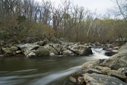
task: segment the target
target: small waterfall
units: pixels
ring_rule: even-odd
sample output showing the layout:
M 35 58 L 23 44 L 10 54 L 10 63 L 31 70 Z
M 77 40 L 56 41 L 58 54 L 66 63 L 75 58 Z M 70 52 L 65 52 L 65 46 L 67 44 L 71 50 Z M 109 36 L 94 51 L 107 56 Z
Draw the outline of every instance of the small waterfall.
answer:
M 104 54 L 106 52 L 101 48 L 92 48 L 93 53 L 92 57 L 96 59 L 108 59 L 109 57 Z

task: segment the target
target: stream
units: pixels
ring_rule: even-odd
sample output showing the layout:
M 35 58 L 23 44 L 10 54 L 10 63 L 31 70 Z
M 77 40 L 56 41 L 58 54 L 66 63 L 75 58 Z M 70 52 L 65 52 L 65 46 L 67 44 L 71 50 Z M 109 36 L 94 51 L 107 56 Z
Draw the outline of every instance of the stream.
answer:
M 104 52 L 103 50 L 99 48 L 100 49 L 93 49 L 92 47 L 92 50 L 94 54 L 89 56 L 84 56 L 72 57 L 68 56 L 64 57 L 60 57 L 54 58 L 55 57 L 41 58 L 35 58 L 31 59 L 23 58 L 23 57 L 21 58 L 17 57 L 19 58 L 12 57 L 14 58 L 0 58 L 0 85 L 69 85 L 69 76 L 74 73 L 80 69 L 81 69 L 82 65 L 87 61 L 98 59 L 105 59 L 110 57 L 104 55 L 105 50 Z

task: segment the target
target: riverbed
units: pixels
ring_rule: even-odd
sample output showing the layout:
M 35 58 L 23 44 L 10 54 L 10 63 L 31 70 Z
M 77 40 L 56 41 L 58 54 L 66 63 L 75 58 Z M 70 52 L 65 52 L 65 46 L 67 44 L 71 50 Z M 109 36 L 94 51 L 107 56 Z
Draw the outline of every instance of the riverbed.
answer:
M 80 69 L 81 69 L 83 63 L 85 63 L 87 61 L 98 59 L 102 59 L 109 58 L 109 57 L 104 55 L 105 50 L 104 52 L 102 49 L 92 49 L 92 50 L 94 54 L 89 56 L 78 56 L 74 57 L 66 56 L 62 57 L 60 56 L 56 58 L 57 57 L 43 58 L 35 58 L 31 59 L 20 57 L 22 58 L 17 57 L 9 58 L 0 58 L 0 85 L 69 85 L 69 76 L 74 73 Z

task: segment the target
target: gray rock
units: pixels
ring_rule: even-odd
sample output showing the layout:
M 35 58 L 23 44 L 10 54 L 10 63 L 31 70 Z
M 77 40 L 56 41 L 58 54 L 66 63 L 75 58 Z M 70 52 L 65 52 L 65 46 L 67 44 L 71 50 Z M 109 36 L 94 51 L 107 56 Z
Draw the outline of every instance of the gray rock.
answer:
M 81 81 L 81 79 L 83 80 L 82 77 L 79 76 L 83 76 L 84 80 L 85 84 L 86 83 L 86 85 L 127 85 L 127 84 L 123 82 L 127 82 L 127 61 L 126 63 L 127 59 L 127 52 L 126 48 L 127 50 L 126 46 L 123 46 L 119 51 L 118 53 L 112 56 L 108 59 L 101 59 L 87 62 L 83 64 L 82 69 L 78 74 L 78 81 Z M 84 84 L 83 82 L 84 81 L 81 82 L 79 82 Z
M 88 55 L 93 54 L 91 49 L 92 48 L 89 47 L 85 48 L 85 49 L 83 53 L 83 55 Z
M 43 46 L 39 47 L 35 53 L 36 53 L 37 57 L 42 57 L 49 56 L 49 51 L 43 47 L 41 47 Z
M 81 85 L 82 84 L 85 82 L 83 77 L 78 77 L 78 81 Z
M 127 59 L 127 44 L 126 44 L 120 48 L 117 54 L 116 54 L 112 56 L 108 59 L 104 61 L 104 62 L 100 64 L 102 66 L 109 67 L 114 70 L 119 70 L 117 69 L 127 67 L 127 61 L 126 63 Z
M 61 52 L 62 48 L 63 49 L 62 45 L 58 44 L 53 44 L 53 47 L 58 51 L 56 52 Z
M 71 82 L 76 83 L 76 78 L 75 78 L 71 76 L 69 77 L 71 78 L 69 78 Z
M 118 50 L 112 50 L 112 52 L 117 53 L 118 53 Z
M 110 76 L 114 76 L 121 79 L 126 79 L 127 77 L 126 78 L 127 69 L 125 68 L 120 68 L 117 70 L 112 70 L 108 67 L 97 66 L 94 68 L 98 71 L 94 73 L 97 73 L 99 71 L 103 74 L 109 75 Z
M 118 70 L 116 69 L 127 67 L 127 61 L 126 63 L 127 59 L 127 51 L 120 51 L 119 53 L 114 55 L 108 59 L 104 61 L 104 62 L 100 64 L 102 66 L 109 67 L 114 70 Z
M 47 44 L 47 42 L 45 41 L 40 41 L 36 44 L 42 46 L 43 46 Z
M 86 83 L 86 85 L 127 85 L 127 84 L 117 78 L 105 75 L 93 73 L 94 74 L 84 74 L 84 80 Z
M 119 50 L 119 47 L 115 46 L 117 47 L 113 47 L 113 50 Z
M 37 57 L 37 56 L 34 52 L 30 52 L 26 57 L 28 58 Z
M 122 51 L 126 51 L 127 49 L 127 42 L 126 44 L 122 46 L 119 50 L 119 52 Z
M 18 46 L 26 57 L 30 57 L 32 56 L 33 57 L 33 54 L 35 56 L 33 52 L 33 50 L 35 50 L 39 48 L 39 45 L 33 44 L 26 44 L 22 45 L 17 45 L 17 48 Z M 31 55 L 31 56 L 30 56 L 30 55 Z
M 58 53 L 54 48 L 49 45 L 51 44 L 48 44 L 43 47 L 48 50 L 50 53 L 55 53 L 53 54 L 58 55 Z
M 105 59 L 101 59 L 97 60 L 89 61 L 85 63 L 82 65 L 82 69 L 88 69 L 96 67 L 94 66 L 98 66 L 103 62 L 104 62 Z
M 92 52 L 91 48 L 87 47 L 83 45 L 79 45 L 77 42 L 77 44 L 69 46 L 68 49 L 77 54 L 78 55 L 84 56 L 92 54 Z
M 7 47 L 8 48 L 2 48 L 2 50 L 6 53 L 12 53 L 11 49 Z
M 94 68 L 89 68 L 91 69 L 88 69 L 87 73 L 95 73 L 102 74 L 102 72 Z
M 39 45 L 34 44 L 30 44 L 26 43 L 28 44 L 22 44 L 24 45 L 20 44 L 16 46 L 18 47 L 22 50 L 26 49 L 30 51 L 31 50 L 33 50 L 39 48 Z
M 117 53 L 118 52 L 110 51 L 106 51 L 105 54 L 107 56 L 111 56 Z
M 12 47 L 10 48 L 13 52 L 14 51 L 18 50 L 18 47 L 14 46 L 10 46 Z
M 75 55 L 72 51 L 68 50 L 64 50 L 63 53 L 63 55 L 74 56 Z

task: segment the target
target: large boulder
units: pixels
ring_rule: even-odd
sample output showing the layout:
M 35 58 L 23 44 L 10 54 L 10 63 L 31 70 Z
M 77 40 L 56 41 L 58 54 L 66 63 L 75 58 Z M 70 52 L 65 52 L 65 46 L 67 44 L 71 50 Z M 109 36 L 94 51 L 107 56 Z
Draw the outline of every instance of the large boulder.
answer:
M 33 44 L 22 44 L 24 45 L 19 44 L 19 45 L 16 46 L 19 47 L 23 53 L 26 57 L 33 57 L 33 54 L 35 58 L 35 55 L 33 51 L 38 49 L 39 47 L 39 45 Z
M 10 48 L 13 52 L 14 51 L 18 50 L 18 47 L 14 46 L 10 46 L 12 47 Z
M 61 52 L 63 48 L 63 46 L 59 44 L 54 44 L 52 45 L 55 50 L 57 50 L 57 52 Z
M 127 61 L 126 63 L 127 59 L 127 44 L 126 44 L 120 48 L 117 54 L 116 54 L 112 56 L 108 59 L 106 60 L 102 63 L 100 65 L 104 66 L 109 67 L 112 69 L 116 70 L 120 68 L 127 67 Z
M 76 45 L 72 45 L 68 47 L 69 49 L 70 50 L 76 54 L 78 55 L 85 56 L 92 54 L 92 52 L 91 48 L 83 45 L 74 44 Z
M 127 61 L 126 63 L 127 59 L 127 49 L 126 51 L 122 51 L 117 54 L 113 55 L 113 56 L 106 60 L 102 63 L 100 64 L 103 66 L 110 67 L 112 69 L 116 70 L 120 68 L 127 67 Z
M 11 49 L 12 48 L 6 47 L 7 48 L 2 47 L 2 52 L 3 50 L 4 57 L 12 56 L 16 55 L 16 51 Z
M 73 56 L 75 55 L 72 51 L 68 50 L 64 50 L 62 54 L 64 55 Z
M 126 44 L 122 46 L 119 50 L 119 52 L 124 51 L 126 51 L 127 49 L 127 42 Z
M 91 48 L 92 47 L 86 47 L 83 53 L 83 55 L 88 55 L 93 54 Z
M 117 70 L 110 70 L 112 69 L 108 67 L 96 66 L 96 67 L 88 69 L 88 73 L 96 73 L 108 75 L 110 76 L 114 76 L 118 78 L 123 79 L 125 80 L 127 77 L 126 78 L 127 68 L 120 68 Z
M 87 85 L 127 85 L 127 84 L 117 78 L 105 75 L 93 73 L 94 74 L 85 74 L 84 76 L 84 80 L 86 84 Z
M 35 44 L 27 44 L 21 45 L 17 45 L 22 51 L 25 56 L 29 58 L 32 57 L 40 57 L 49 56 L 49 51 L 45 48 L 34 43 Z
M 6 53 L 12 53 L 12 52 L 11 48 L 7 47 L 8 48 L 3 48 L 2 46 L 2 50 Z
M 52 53 L 56 55 L 58 55 L 58 52 L 51 46 L 49 45 L 51 44 L 48 44 L 43 47 L 46 49 L 51 53 Z
M 43 47 L 41 45 L 37 50 L 36 52 L 35 50 L 35 52 L 37 56 L 38 57 L 42 57 L 49 56 L 49 51 Z

